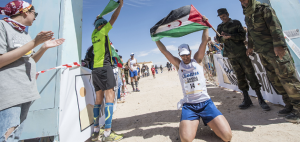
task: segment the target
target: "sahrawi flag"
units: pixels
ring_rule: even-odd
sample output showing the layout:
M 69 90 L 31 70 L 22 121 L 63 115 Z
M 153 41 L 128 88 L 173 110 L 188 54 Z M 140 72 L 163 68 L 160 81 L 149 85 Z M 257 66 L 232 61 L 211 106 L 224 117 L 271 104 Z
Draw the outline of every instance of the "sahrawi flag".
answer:
M 110 0 L 108 4 L 100 15 L 98 15 L 98 17 L 102 17 L 117 9 L 117 7 L 118 7 L 120 2 L 119 1 L 117 2 L 113 0 Z
M 116 53 L 115 47 L 114 47 L 112 42 L 110 42 L 112 54 L 113 59 L 114 58 L 116 58 L 117 64 L 118 67 L 122 67 L 123 66 L 123 62 L 121 61 L 120 57 L 117 52 Z
M 151 36 L 153 41 L 157 41 L 164 37 L 181 37 L 194 32 L 210 28 L 212 27 L 210 23 L 207 21 L 203 21 L 203 17 L 197 10 L 193 5 L 188 5 L 172 11 L 169 14 L 169 15 L 161 20 L 150 29 Z

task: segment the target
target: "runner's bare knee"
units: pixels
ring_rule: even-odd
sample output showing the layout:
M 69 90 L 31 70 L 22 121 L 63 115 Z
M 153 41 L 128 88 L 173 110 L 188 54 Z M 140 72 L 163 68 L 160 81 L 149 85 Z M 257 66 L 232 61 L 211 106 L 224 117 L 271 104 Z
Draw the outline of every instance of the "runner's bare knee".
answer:
M 106 104 L 107 103 L 113 103 L 114 101 L 115 96 L 113 88 L 110 89 L 105 91 Z

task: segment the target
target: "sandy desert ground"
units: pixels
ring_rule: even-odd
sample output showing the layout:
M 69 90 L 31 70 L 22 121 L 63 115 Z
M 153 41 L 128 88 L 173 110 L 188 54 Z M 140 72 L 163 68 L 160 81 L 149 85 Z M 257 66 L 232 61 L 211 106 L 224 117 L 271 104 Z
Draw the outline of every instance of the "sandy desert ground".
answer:
M 118 108 L 113 117 L 112 127 L 115 132 L 124 134 L 123 142 L 180 142 L 179 131 L 179 125 L 181 110 L 177 110 L 177 103 L 183 96 L 177 72 L 173 71 L 168 73 L 165 69 L 162 75 L 160 72 L 154 80 L 151 76 L 141 79 L 139 85 L 141 92 L 133 92 L 126 97 L 126 102 L 122 104 L 118 104 Z M 277 112 L 284 106 L 269 104 L 272 110 L 268 112 L 263 111 L 259 106 L 257 99 L 251 96 L 254 106 L 246 110 L 242 110 L 238 109 L 238 105 L 242 102 L 242 94 L 231 91 L 226 89 L 224 90 L 208 83 L 208 92 L 212 100 L 228 121 L 232 129 L 233 135 L 232 142 L 300 142 L 300 125 L 289 123 L 277 116 Z M 201 120 L 194 142 L 221 142 L 222 140 L 218 138 L 210 128 L 205 126 Z M 131 86 L 127 86 L 130 91 L 132 90 Z

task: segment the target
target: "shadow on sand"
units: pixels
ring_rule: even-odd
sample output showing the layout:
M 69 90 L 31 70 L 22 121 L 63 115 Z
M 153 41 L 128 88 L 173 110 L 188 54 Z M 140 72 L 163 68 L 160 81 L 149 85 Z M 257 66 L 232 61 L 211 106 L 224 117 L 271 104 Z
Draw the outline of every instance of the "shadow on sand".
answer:
M 232 130 L 238 131 L 242 131 L 251 132 L 255 130 L 257 125 L 267 125 L 271 124 L 284 123 L 285 121 L 277 116 L 277 111 L 283 107 L 269 103 L 268 103 L 272 109 L 272 110 L 268 112 L 264 112 L 259 106 L 256 98 L 251 97 L 254 106 L 246 110 L 242 110 L 238 109 L 238 105 L 242 102 L 242 95 L 231 91 L 223 90 L 219 88 L 215 88 L 214 86 L 208 85 L 208 92 L 218 108 L 221 111 L 228 121 L 230 125 Z M 161 111 L 152 113 L 148 113 L 131 117 L 115 119 L 113 121 L 113 128 L 115 131 L 132 130 L 124 134 L 124 139 L 135 136 L 142 137 L 145 139 L 150 138 L 157 135 L 162 135 L 168 137 L 173 141 L 180 141 L 179 132 L 179 125 L 181 110 L 171 110 L 167 111 Z M 199 139 L 207 141 L 223 141 L 217 137 L 211 129 L 203 124 L 201 119 L 197 132 L 196 139 Z M 174 127 L 164 126 L 170 123 L 178 123 L 178 127 Z M 225 95 L 220 95 L 222 91 L 226 91 Z

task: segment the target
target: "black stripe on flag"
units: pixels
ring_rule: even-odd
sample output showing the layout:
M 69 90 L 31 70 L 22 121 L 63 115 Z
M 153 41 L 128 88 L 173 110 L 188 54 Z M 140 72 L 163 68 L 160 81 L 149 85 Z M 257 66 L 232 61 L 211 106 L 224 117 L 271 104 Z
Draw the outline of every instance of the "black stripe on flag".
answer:
M 150 29 L 150 34 L 153 35 L 154 35 L 157 29 L 162 25 L 164 25 L 172 22 L 185 16 L 190 14 L 191 6 L 192 5 L 186 5 L 188 6 L 184 6 L 175 10 L 172 10 L 168 15 L 168 16 L 162 19 L 157 23 Z

